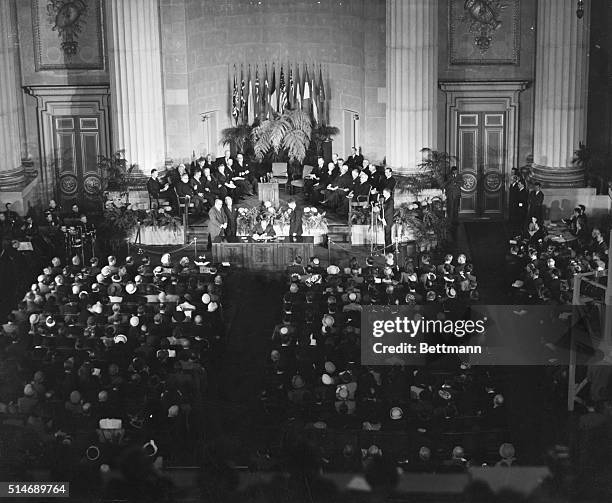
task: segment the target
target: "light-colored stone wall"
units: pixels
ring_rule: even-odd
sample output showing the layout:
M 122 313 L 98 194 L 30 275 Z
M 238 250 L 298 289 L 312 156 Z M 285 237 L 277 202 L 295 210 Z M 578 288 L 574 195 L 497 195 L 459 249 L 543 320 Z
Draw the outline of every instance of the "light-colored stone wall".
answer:
M 344 109 L 360 115 L 360 139 L 365 155 L 382 160 L 384 153 L 384 103 L 379 103 L 379 87 L 384 87 L 385 19 L 383 0 L 348 0 L 336 1 L 276 0 L 219 2 L 215 0 L 162 0 L 162 39 L 164 63 L 168 151 L 177 158 L 208 152 L 220 155 L 223 146 L 218 145 L 218 132 L 230 125 L 231 73 L 234 65 L 259 65 L 261 70 L 264 63 L 276 62 L 277 76 L 283 62 L 287 80 L 287 62 L 300 63 L 300 73 L 303 80 L 303 65 L 308 64 L 310 72 L 321 65 L 329 110 L 329 124 L 341 128 L 341 135 L 335 139 L 333 150 L 345 156 Z M 184 99 L 185 69 L 187 74 L 188 108 L 175 102 Z M 213 112 L 208 122 L 203 124 L 199 115 L 204 112 Z M 183 61 L 180 48 L 184 36 L 186 49 Z M 186 111 L 189 130 L 184 130 L 183 115 Z
M 185 0 L 160 0 L 160 10 L 163 92 L 165 108 L 166 146 L 166 157 L 175 161 L 190 159 L 192 151 L 195 147 L 191 139 L 192 135 L 189 122 L 190 111 L 189 100 L 189 79 L 187 63 L 186 46 L 187 42 L 186 33 L 186 21 Z

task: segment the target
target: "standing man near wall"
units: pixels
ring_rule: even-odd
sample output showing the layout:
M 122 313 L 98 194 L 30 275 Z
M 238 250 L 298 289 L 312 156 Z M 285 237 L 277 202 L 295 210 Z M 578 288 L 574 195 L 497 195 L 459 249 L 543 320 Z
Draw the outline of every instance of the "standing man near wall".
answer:
M 543 222 L 544 213 L 543 210 L 544 195 L 541 189 L 541 185 L 539 181 L 534 184 L 534 190 L 530 191 L 528 198 L 528 221 L 532 217 L 536 217 L 540 226 Z
M 458 168 L 454 165 L 451 169 L 450 175 L 445 185 L 446 199 L 447 217 L 452 225 L 456 225 L 458 222 L 461 193 L 461 180 L 458 174 Z
M 394 219 L 394 200 L 391 192 L 389 188 L 384 188 L 382 194 L 383 196 L 381 202 L 382 209 L 384 216 L 382 219 L 382 223 L 384 228 L 385 252 L 392 251 L 392 230 Z

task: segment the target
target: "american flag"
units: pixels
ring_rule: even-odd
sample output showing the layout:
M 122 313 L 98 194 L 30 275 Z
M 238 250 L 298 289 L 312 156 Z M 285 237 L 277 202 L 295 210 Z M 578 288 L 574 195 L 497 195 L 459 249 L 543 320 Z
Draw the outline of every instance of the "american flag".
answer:
M 280 113 L 286 108 L 288 104 L 287 99 L 287 89 L 285 84 L 285 80 L 284 75 L 283 68 L 281 65 L 280 78 L 280 83 L 279 88 L 280 92 L 279 97 L 279 105 L 278 109 Z

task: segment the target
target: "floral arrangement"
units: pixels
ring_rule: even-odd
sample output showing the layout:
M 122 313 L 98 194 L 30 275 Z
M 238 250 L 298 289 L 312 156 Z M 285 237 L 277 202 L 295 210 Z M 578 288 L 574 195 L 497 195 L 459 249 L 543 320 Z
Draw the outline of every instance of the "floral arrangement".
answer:
M 161 207 L 157 209 L 144 210 L 140 209 L 134 209 L 131 204 L 123 204 L 116 200 L 112 200 L 106 202 L 103 214 L 104 218 L 103 222 L 99 228 L 103 234 L 112 237 L 125 237 L 130 235 L 135 229 L 139 225 L 147 227 L 161 228 L 178 232 L 182 227 L 182 221 L 177 217 L 170 214 L 171 209 L 168 207 Z
M 324 212 L 320 213 L 316 207 L 305 207 L 303 210 L 303 229 L 305 233 L 327 233 L 328 227 L 328 223 Z
M 289 226 L 290 214 L 288 207 L 274 207 L 270 201 L 264 201 L 261 205 L 250 208 L 243 207 L 238 209 L 237 220 L 237 236 L 248 236 L 252 235 L 255 227 L 264 217 L 272 220 L 273 224 L 281 229 L 281 236 L 283 228 Z M 325 217 L 325 213 L 319 213 L 316 208 L 305 207 L 303 210 L 303 229 L 305 234 L 323 233 L 327 233 L 327 221 Z

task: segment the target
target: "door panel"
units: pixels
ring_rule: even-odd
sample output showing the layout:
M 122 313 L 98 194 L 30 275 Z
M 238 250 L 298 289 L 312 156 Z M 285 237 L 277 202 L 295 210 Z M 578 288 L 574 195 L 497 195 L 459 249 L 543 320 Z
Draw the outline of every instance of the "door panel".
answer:
M 485 130 L 484 159 L 481 190 L 483 198 L 483 213 L 487 215 L 499 215 L 503 210 L 503 192 L 502 188 L 503 172 L 503 166 L 505 157 L 504 146 L 504 132 L 503 128 L 495 127 L 486 127 L 488 113 L 485 116 Z
M 459 150 L 458 154 L 460 163 L 458 168 L 463 179 L 460 208 L 461 213 L 473 215 L 477 213 L 477 190 L 476 190 L 478 171 L 478 156 L 477 152 L 478 138 L 478 129 L 474 128 L 461 128 L 459 131 Z
M 94 198 L 99 192 L 101 187 L 100 174 L 97 163 L 100 150 L 99 131 L 93 132 L 81 132 L 81 158 L 83 162 L 83 185 L 84 197 L 89 198 Z
M 472 218 L 488 217 L 492 218 L 503 217 L 504 197 L 503 183 L 505 172 L 505 113 L 472 112 L 458 113 L 457 135 L 458 155 L 459 160 L 458 167 L 463 180 L 460 214 L 465 217 Z
M 59 131 L 56 134 L 56 152 L 58 153 L 56 162 L 58 171 L 57 179 L 59 184 L 60 192 L 62 195 L 61 199 L 65 201 L 77 197 L 78 187 L 78 174 L 75 162 L 75 136 L 73 132 Z

